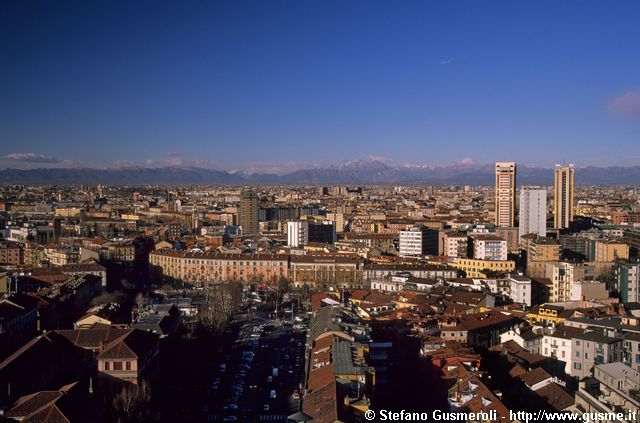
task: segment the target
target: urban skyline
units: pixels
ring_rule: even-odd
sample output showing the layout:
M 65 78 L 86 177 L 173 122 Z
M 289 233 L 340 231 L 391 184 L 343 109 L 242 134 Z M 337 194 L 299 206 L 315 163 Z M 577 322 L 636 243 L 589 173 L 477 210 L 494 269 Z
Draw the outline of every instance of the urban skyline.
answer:
M 0 422 L 50 421 L 105 423 L 206 422 L 341 423 L 395 421 L 523 422 L 564 420 L 631 423 L 640 421 L 640 76 L 638 1 L 384 0 L 56 0 L 6 0 L 0 2 L 0 254 Z

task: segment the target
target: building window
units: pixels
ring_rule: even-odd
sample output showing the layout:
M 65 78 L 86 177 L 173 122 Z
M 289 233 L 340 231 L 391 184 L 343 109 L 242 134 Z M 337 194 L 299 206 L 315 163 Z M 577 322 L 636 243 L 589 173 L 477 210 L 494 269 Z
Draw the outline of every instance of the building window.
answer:
M 118 361 L 114 361 L 113 364 L 113 370 L 122 370 L 123 366 L 122 367 L 122 362 Z
M 109 371 L 110 369 L 110 362 L 106 361 L 104 364 L 104 367 L 105 371 Z
M 577 370 L 581 370 L 581 363 L 574 363 L 574 369 Z
M 131 371 L 131 362 L 129 361 L 128 360 L 125 364 L 125 369 L 129 371 L 130 369 Z

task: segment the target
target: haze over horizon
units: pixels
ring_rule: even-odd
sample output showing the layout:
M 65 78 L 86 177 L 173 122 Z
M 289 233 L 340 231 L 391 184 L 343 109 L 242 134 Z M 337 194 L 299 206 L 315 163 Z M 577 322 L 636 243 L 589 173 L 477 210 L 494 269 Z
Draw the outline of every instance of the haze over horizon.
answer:
M 319 2 L 212 2 L 114 1 L 106 3 L 77 1 L 52 2 L 5 1 L 0 9 L 0 54 L 7 64 L 0 69 L 0 168 L 28 169 L 49 167 L 194 166 L 224 170 L 277 173 L 371 158 L 394 164 L 453 163 L 470 159 L 479 164 L 505 159 L 530 166 L 549 167 L 565 160 L 578 166 L 640 165 L 640 154 L 634 153 L 640 140 L 640 56 L 637 52 L 639 3 L 586 1 L 581 3 L 546 1 L 519 3 L 503 1 L 460 2 L 381 1 Z
M 331 169 L 342 169 L 365 168 L 371 166 L 381 165 L 396 169 L 416 169 L 425 168 L 438 169 L 457 168 L 480 169 L 493 167 L 494 162 L 479 163 L 470 158 L 466 158 L 450 163 L 399 163 L 385 157 L 371 157 L 332 163 L 317 163 L 251 164 L 244 168 L 227 168 L 216 166 L 215 161 L 207 162 L 191 161 L 183 160 L 149 163 L 136 163 L 126 160 L 117 161 L 105 164 L 91 163 L 78 163 L 70 161 L 56 161 L 40 160 L 36 157 L 32 160 L 3 159 L 8 163 L 5 167 L 0 167 L 0 171 L 13 169 L 21 171 L 54 169 L 63 170 L 86 169 L 101 170 L 166 169 L 170 168 L 193 169 L 200 169 L 225 172 L 231 174 L 258 175 L 262 174 L 285 175 L 300 171 Z M 584 168 L 598 168 L 605 169 L 614 167 L 629 168 L 640 166 L 625 166 L 577 165 L 565 161 L 547 166 L 538 166 L 517 162 L 518 167 L 524 167 L 532 169 L 551 169 L 557 164 L 573 164 L 577 169 Z M 11 156 L 26 155 L 34 155 L 31 153 L 15 153 Z M 505 159 L 497 161 L 514 161 Z

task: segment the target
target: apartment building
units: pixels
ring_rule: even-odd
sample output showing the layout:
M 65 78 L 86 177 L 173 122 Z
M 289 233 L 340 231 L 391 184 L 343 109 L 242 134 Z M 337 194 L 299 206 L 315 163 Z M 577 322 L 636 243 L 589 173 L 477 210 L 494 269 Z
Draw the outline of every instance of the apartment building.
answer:
M 557 326 L 546 329 L 543 336 L 540 354 L 544 356 L 559 360 L 565 363 L 564 372 L 570 375 L 573 367 L 573 360 L 572 339 L 584 333 L 585 329 L 562 325 Z
M 630 302 L 638 302 L 639 300 L 638 290 L 640 286 L 640 262 L 617 262 L 614 268 L 614 270 L 616 277 L 616 287 L 619 292 L 623 302 L 627 303 Z
M 595 266 L 591 263 L 561 261 L 557 262 L 546 263 L 545 277 L 549 278 L 552 282 L 552 288 L 550 294 L 550 302 L 568 301 L 571 300 L 571 290 L 573 283 L 581 281 L 593 281 L 595 278 Z
M 513 274 L 510 277 L 510 296 L 513 302 L 517 304 L 523 304 L 529 307 L 532 305 L 532 283 L 531 279 L 525 276 Z
M 259 253 L 246 255 L 238 254 L 226 254 L 214 252 L 192 252 L 168 250 L 150 252 L 149 259 L 150 265 L 153 271 L 159 271 L 165 277 L 176 279 L 202 287 L 219 282 L 238 281 L 246 283 L 255 283 L 276 284 L 280 279 L 288 277 L 288 255 L 264 254 Z
M 535 234 L 542 237 L 546 236 L 547 191 L 545 189 L 523 188 L 520 193 L 519 216 L 519 237 L 529 234 Z
M 580 379 L 591 375 L 593 367 L 596 365 L 621 361 L 623 349 L 623 338 L 607 336 L 603 330 L 597 329 L 589 330 L 572 338 L 572 349 L 573 353 L 572 362 L 571 375 Z
M 487 278 L 488 274 L 499 272 L 513 272 L 515 269 L 515 262 L 511 260 L 503 260 L 499 261 L 495 260 L 467 259 L 458 258 L 450 262 L 449 265 L 465 272 L 467 277 L 474 278 Z
M 595 240 L 595 255 L 594 260 L 598 262 L 612 262 L 618 260 L 627 260 L 629 257 L 629 245 L 621 241 L 611 240 Z
M 506 261 L 508 253 L 507 242 L 497 236 L 489 234 L 472 235 L 473 243 L 473 258 L 478 260 L 501 261 Z
M 443 241 L 443 246 L 442 251 L 443 255 L 454 258 L 466 258 L 468 255 L 468 237 L 466 234 L 458 232 L 449 232 L 444 234 Z
M 422 257 L 426 255 L 438 255 L 439 231 L 423 227 L 414 226 L 400 232 L 399 239 L 399 252 L 401 257 Z

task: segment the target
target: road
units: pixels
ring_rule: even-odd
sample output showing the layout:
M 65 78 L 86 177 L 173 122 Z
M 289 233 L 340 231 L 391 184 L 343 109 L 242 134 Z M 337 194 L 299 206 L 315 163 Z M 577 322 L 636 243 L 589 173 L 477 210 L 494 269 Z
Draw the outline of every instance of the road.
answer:
M 258 313 L 234 315 L 234 323 L 238 325 L 237 338 L 221 362 L 217 364 L 216 374 L 211 382 L 208 409 L 208 421 L 285 422 L 287 416 L 297 411 L 298 407 L 297 393 L 304 379 L 306 330 L 303 324 L 294 329 L 289 321 L 284 323 L 267 319 L 267 314 Z M 235 331 L 228 331 L 229 336 L 233 336 Z

